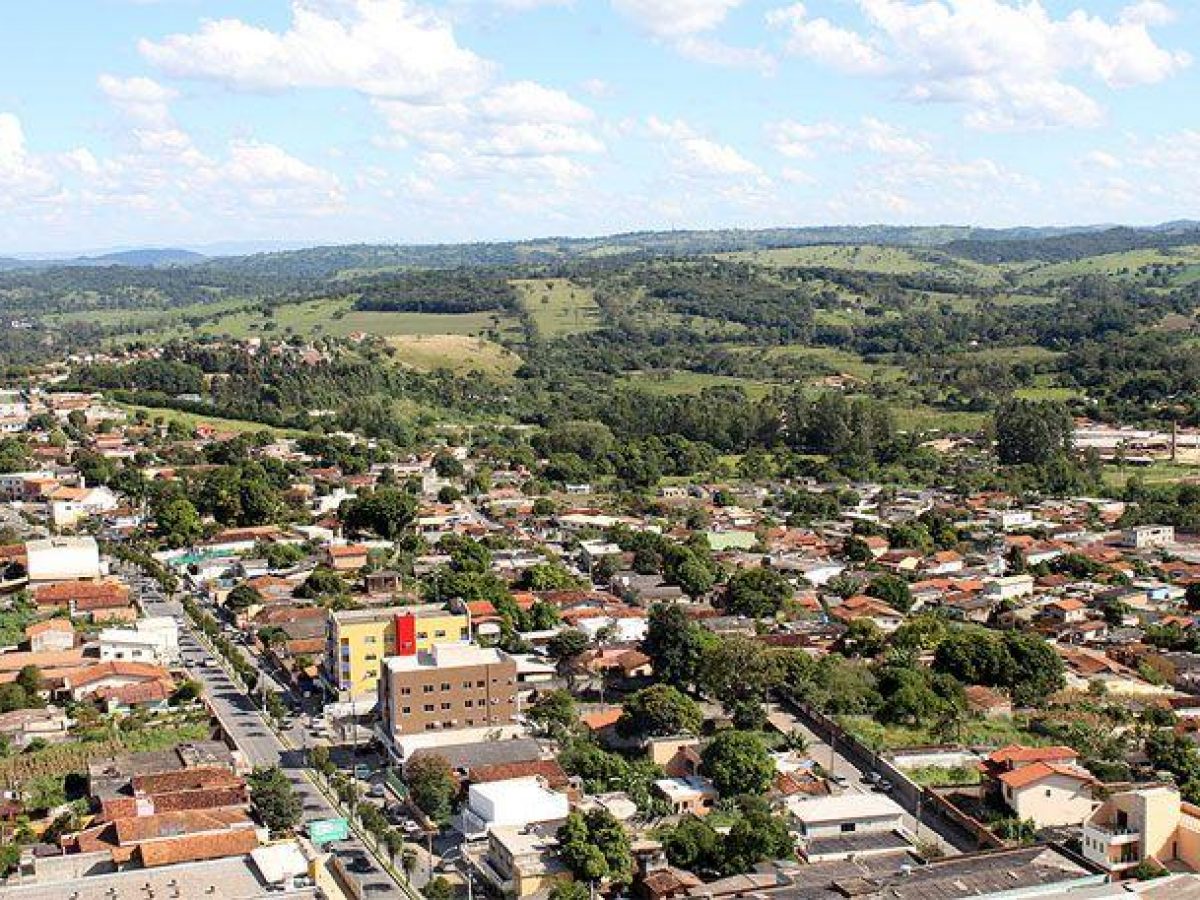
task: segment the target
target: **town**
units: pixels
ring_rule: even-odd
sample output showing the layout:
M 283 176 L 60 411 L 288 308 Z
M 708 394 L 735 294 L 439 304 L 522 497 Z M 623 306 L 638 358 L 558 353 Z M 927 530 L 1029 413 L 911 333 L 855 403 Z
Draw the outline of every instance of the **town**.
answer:
M 101 393 L 65 389 L 55 366 L 3 399 L 3 605 L 0 609 L 0 852 L 5 898 L 265 897 L 280 889 L 301 897 L 553 897 L 717 898 L 1122 896 L 1122 879 L 1190 880 L 1200 863 L 1200 539 L 1135 515 L 1136 503 L 1111 497 L 1064 496 L 1023 503 L 1017 494 L 740 475 L 717 481 L 671 478 L 635 507 L 601 485 L 543 477 L 546 452 L 589 452 L 596 423 L 565 423 L 545 433 L 454 430 L 415 454 L 350 432 L 251 431 L 115 402 Z

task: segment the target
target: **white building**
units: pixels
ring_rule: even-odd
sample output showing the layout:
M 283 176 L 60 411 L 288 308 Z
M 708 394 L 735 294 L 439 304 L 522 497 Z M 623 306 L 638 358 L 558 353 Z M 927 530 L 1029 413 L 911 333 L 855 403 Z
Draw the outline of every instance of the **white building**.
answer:
M 1175 545 L 1175 530 L 1173 526 L 1167 525 L 1142 525 L 1125 530 L 1122 534 L 1122 545 L 1136 549 L 1151 549 L 1169 547 Z
M 1032 576 L 1025 574 L 1019 574 L 988 579 L 984 587 L 984 594 L 988 597 L 1003 601 L 1032 595 L 1034 588 L 1034 580 Z
M 564 820 L 568 816 L 570 804 L 567 795 L 549 789 L 540 777 L 530 776 L 471 785 L 468 792 L 468 799 L 461 815 L 461 831 L 469 838 L 485 834 L 495 827 L 511 826 L 520 828 L 535 824 Z
M 31 584 L 65 581 L 98 579 L 102 573 L 98 545 L 93 537 L 60 537 L 29 541 L 26 546 L 28 578 Z
M 787 809 L 795 832 L 799 834 L 801 847 L 807 860 L 813 862 L 873 854 L 893 853 L 906 848 L 909 843 L 902 830 L 904 810 L 895 802 L 881 793 L 845 793 L 840 795 L 811 798 L 800 795 L 787 798 Z
M 152 617 L 136 621 L 132 629 L 118 628 L 106 628 L 101 631 L 99 637 L 100 657 L 101 661 L 115 660 L 152 663 L 165 666 L 177 663 L 179 659 L 178 624 L 173 617 Z

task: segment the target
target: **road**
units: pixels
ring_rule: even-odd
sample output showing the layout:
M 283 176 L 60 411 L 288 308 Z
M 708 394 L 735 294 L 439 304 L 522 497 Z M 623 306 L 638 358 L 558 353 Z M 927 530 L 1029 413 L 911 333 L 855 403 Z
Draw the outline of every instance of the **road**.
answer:
M 252 766 L 279 766 L 289 779 L 302 803 L 305 821 L 342 816 L 307 777 L 306 752 L 286 747 L 267 724 L 261 712 L 234 683 L 215 657 L 199 639 L 180 602 L 165 598 L 157 583 L 134 568 L 120 566 L 119 570 L 130 585 L 133 596 L 148 616 L 172 616 L 181 624 L 179 639 L 182 663 L 191 676 L 203 684 L 205 695 L 221 724 Z M 377 863 L 367 846 L 352 833 L 350 840 L 339 843 L 333 852 L 351 864 L 352 877 L 360 882 L 364 896 L 381 900 L 411 900 L 414 895 L 403 888 Z

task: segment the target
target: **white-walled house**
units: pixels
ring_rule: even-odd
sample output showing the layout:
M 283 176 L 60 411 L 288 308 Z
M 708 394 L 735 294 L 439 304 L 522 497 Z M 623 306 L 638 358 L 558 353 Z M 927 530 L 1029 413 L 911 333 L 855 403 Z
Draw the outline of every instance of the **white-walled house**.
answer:
M 152 617 L 136 621 L 132 629 L 122 628 L 105 628 L 99 634 L 100 661 L 111 661 L 115 660 L 170 665 L 179 661 L 178 624 L 172 617 Z

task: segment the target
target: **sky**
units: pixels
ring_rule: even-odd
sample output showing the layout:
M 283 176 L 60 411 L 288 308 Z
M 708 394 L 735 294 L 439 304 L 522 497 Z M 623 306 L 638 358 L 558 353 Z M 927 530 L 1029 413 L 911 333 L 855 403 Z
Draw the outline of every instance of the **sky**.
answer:
M 1159 222 L 1200 216 L 1200 5 L 1196 0 L 389 0 L 77 0 L 66 3 L 6 2 L 0 58 L 0 253 L 61 252 L 120 246 L 203 246 L 226 242 L 420 243 L 594 235 L 628 230 L 881 223 L 989 226 Z

